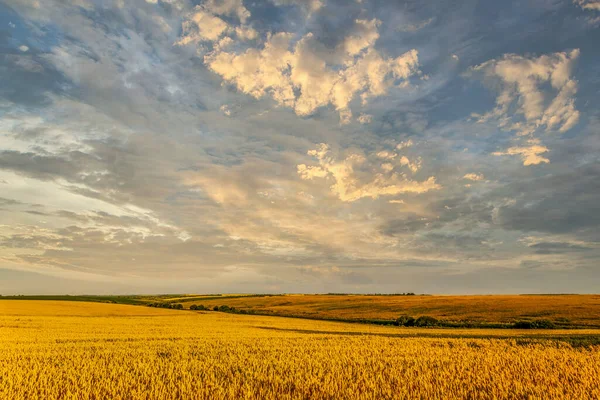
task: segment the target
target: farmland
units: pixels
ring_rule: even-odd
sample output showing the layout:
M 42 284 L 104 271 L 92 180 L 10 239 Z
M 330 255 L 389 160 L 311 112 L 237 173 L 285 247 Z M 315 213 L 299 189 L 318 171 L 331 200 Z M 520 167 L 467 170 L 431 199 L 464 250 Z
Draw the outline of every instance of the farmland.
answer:
M 414 316 L 425 315 L 448 321 L 470 321 L 478 323 L 507 323 L 524 319 L 547 319 L 566 327 L 600 327 L 600 295 L 501 295 L 479 296 L 429 296 L 309 295 L 285 295 L 281 296 L 242 296 L 214 298 L 190 297 L 176 300 L 184 305 L 194 303 L 210 307 L 225 305 L 241 310 L 250 310 L 256 313 L 273 315 L 345 320 L 393 320 L 403 313 Z
M 577 346 L 570 338 L 597 338 L 599 332 L 594 330 L 523 331 L 403 328 L 262 316 L 170 310 L 123 305 L 77 302 L 0 300 L 0 398 L 21 399 L 35 398 L 194 399 L 281 398 L 293 399 L 373 398 L 600 398 L 600 345 Z
M 154 304 L 181 304 L 186 309 L 193 305 L 201 305 L 210 309 L 221 306 L 233 307 L 238 311 L 264 315 L 270 315 L 341 321 L 368 321 L 391 322 L 403 314 L 416 317 L 424 315 L 434 317 L 442 321 L 459 325 L 466 322 L 474 326 L 491 326 L 495 324 L 508 324 L 521 320 L 534 320 L 544 319 L 553 322 L 557 327 L 570 328 L 600 328 L 600 295 L 504 295 L 452 296 L 420 295 L 411 296 L 399 295 L 339 295 L 307 294 L 301 295 L 287 294 L 275 295 L 212 294 L 206 295 L 116 296 L 24 296 L 0 297 L 0 299 L 62 300 L 143 305 Z

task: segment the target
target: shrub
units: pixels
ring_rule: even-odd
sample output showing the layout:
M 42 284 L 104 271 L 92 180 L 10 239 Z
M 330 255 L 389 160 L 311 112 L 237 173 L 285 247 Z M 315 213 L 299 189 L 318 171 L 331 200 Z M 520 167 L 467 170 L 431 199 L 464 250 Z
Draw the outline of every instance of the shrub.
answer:
M 193 304 L 188 308 L 191 310 L 197 310 L 197 306 L 194 304 Z
M 397 318 L 394 325 L 399 326 L 414 326 L 415 324 L 415 319 L 412 317 L 408 315 L 401 315 L 401 316 Z
M 519 329 L 552 329 L 555 327 L 552 321 L 543 319 L 542 320 L 526 321 L 518 321 L 514 323 L 514 328 Z
M 218 307 L 218 311 L 225 312 L 227 312 L 231 310 L 229 306 L 225 305 L 223 305 Z
M 213 309 L 213 311 L 219 311 L 219 306 L 214 306 Z
M 555 327 L 553 322 L 549 320 L 545 319 L 542 319 L 534 321 L 534 325 L 536 329 L 552 329 Z
M 437 326 L 439 325 L 439 321 L 435 318 L 430 316 L 421 316 L 415 320 L 415 326 L 422 327 L 430 327 Z

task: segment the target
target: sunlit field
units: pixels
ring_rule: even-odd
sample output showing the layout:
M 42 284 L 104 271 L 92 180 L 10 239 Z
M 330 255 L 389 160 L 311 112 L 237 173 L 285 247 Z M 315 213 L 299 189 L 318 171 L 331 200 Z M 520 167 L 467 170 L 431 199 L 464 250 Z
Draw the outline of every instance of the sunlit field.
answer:
M 548 319 L 558 326 L 575 326 L 600 328 L 600 295 L 504 295 L 472 296 L 410 296 L 322 295 L 234 296 L 191 296 L 157 299 L 161 301 L 182 303 L 186 309 L 191 304 L 201 304 L 210 308 L 223 305 L 243 310 L 276 315 L 353 320 L 369 319 L 392 320 L 403 314 L 415 316 L 426 315 L 447 321 L 470 321 L 478 323 L 509 323 L 516 320 Z M 155 299 L 142 299 L 141 300 L 158 301 Z
M 475 399 L 508 398 L 520 399 L 600 398 L 600 346 L 574 346 L 569 341 L 543 338 L 593 335 L 599 332 L 591 330 L 526 331 L 400 328 L 273 317 L 183 311 L 110 304 L 15 300 L 0 302 L 0 399 L 241 399 L 245 398 L 318 399 L 358 398 L 363 399 L 419 398 L 428 399 L 464 398 Z

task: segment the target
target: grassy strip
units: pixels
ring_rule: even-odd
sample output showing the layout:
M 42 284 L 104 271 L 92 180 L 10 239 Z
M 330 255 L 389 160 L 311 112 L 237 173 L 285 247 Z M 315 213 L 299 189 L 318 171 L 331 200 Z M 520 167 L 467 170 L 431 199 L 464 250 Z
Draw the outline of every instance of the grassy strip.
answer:
M 475 322 L 463 321 L 450 321 L 438 320 L 435 324 L 424 326 L 416 326 L 419 327 L 435 327 L 440 328 L 469 329 L 542 329 L 546 330 L 551 329 L 589 329 L 594 327 L 580 325 L 564 324 L 553 324 L 549 326 L 538 326 L 534 323 L 540 321 L 519 321 L 512 323 Z M 249 315 L 272 316 L 322 321 L 350 323 L 369 324 L 387 326 L 400 326 L 396 320 L 366 319 L 351 319 L 331 317 L 307 316 L 302 315 L 284 314 L 274 312 L 249 310 L 230 308 L 226 306 L 221 306 L 216 309 L 207 309 L 204 311 L 217 311 L 236 314 Z

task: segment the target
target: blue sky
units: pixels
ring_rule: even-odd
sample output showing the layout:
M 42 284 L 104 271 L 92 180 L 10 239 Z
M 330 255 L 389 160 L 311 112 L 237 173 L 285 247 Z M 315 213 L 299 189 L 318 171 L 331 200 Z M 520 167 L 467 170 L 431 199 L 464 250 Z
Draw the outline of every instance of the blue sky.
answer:
M 600 51 L 600 2 L 581 0 L 418 2 L 315 0 L 210 0 L 62 1 L 4 0 L 0 9 L 0 293 L 313 292 L 529 293 L 536 292 L 595 292 L 600 282 Z

